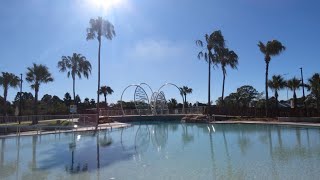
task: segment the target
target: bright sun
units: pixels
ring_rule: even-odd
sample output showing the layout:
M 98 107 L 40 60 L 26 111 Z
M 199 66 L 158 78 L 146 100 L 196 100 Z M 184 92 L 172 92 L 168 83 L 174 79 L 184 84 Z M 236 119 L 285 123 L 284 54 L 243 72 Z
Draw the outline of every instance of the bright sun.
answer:
M 119 7 L 119 6 L 123 5 L 125 0 L 88 0 L 90 3 L 91 4 L 97 8 L 102 8 L 100 9 L 108 10 Z

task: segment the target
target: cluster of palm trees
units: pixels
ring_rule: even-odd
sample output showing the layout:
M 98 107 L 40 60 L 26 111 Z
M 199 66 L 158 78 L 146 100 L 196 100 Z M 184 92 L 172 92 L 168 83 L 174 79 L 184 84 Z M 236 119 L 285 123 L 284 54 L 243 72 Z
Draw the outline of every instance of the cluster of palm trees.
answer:
M 274 91 L 274 96 L 276 99 L 276 106 L 278 109 L 278 92 L 283 89 L 286 88 L 290 89 L 293 93 L 293 108 L 297 108 L 297 98 L 296 91 L 300 89 L 300 88 L 304 86 L 305 87 L 310 91 L 310 96 L 315 99 L 316 103 L 316 108 L 319 109 L 320 107 L 320 77 L 319 73 L 315 73 L 311 78 L 309 78 L 307 83 L 303 85 L 302 80 L 301 80 L 295 77 L 286 81 L 284 79 L 281 75 L 273 75 L 271 79 L 267 83 L 269 88 Z
M 238 56 L 234 51 L 230 50 L 226 47 L 224 36 L 223 36 L 221 31 L 220 30 L 212 32 L 210 35 L 206 34 L 205 35 L 205 41 L 199 40 L 196 41 L 196 45 L 202 48 L 200 52 L 198 54 L 198 58 L 200 59 L 204 59 L 208 64 L 208 114 L 212 114 L 210 112 L 211 99 L 210 101 L 211 72 L 211 67 L 219 66 L 220 64 L 222 71 L 223 75 L 222 96 L 222 105 L 223 103 L 224 98 L 225 78 L 227 73 L 226 69 L 228 66 L 233 69 L 236 69 L 238 64 Z
M 87 30 L 86 40 L 97 39 L 99 44 L 98 53 L 98 77 L 97 100 L 97 115 L 99 112 L 99 96 L 103 93 L 106 103 L 106 96 L 113 93 L 113 90 L 107 86 L 102 86 L 100 89 L 100 59 L 102 39 L 104 37 L 109 40 L 112 40 L 115 35 L 114 27 L 109 21 L 99 17 L 96 19 L 91 19 L 89 22 L 89 27 Z M 73 82 L 73 99 L 76 100 L 75 86 L 75 81 L 77 76 L 80 80 L 83 76 L 88 79 L 91 73 L 92 69 L 91 63 L 87 59 L 86 57 L 78 53 L 73 53 L 73 56 L 62 56 L 61 61 L 58 62 L 58 67 L 61 72 L 67 72 L 67 76 L 72 78 Z M 42 64 L 35 64 L 35 62 L 32 66 L 27 68 L 26 81 L 31 84 L 31 88 L 35 91 L 34 113 L 36 116 L 38 112 L 37 107 L 39 89 L 41 84 L 45 84 L 53 81 L 54 80 L 50 72 L 48 67 Z M 4 92 L 4 104 L 6 104 L 7 96 L 9 87 L 16 88 L 22 80 L 18 77 L 11 73 L 3 72 L 0 78 L 0 85 L 3 86 Z

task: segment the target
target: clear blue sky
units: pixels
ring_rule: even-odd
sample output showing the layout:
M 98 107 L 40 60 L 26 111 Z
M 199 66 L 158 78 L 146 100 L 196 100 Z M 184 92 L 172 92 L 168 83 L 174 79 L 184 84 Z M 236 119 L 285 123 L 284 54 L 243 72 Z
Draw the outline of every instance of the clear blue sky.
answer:
M 227 41 L 228 47 L 236 52 L 240 58 L 238 70 L 228 70 L 227 74 L 225 94 L 235 91 L 237 87 L 247 84 L 253 85 L 258 91 L 264 91 L 265 62 L 257 46 L 258 40 L 265 41 L 275 39 L 279 40 L 288 48 L 283 54 L 273 59 L 270 65 L 270 75 L 288 73 L 287 78 L 295 76 L 300 77 L 299 67 L 304 67 L 304 75 L 306 79 L 319 70 L 320 14 L 320 2 L 316 0 L 209 0 L 113 0 L 112 4 L 96 5 L 98 0 L 10 0 L 0 2 L 0 20 L 1 24 L 0 33 L 1 38 L 0 43 L 1 58 L 0 71 L 7 71 L 17 74 L 26 73 L 26 68 L 34 62 L 47 65 L 55 78 L 53 83 L 41 85 L 40 90 L 40 97 L 47 93 L 57 95 L 62 98 L 66 92 L 72 92 L 72 80 L 67 78 L 66 73 L 60 73 L 56 66 L 62 55 L 70 55 L 75 52 L 85 55 L 92 62 L 93 70 L 89 80 L 83 79 L 76 82 L 77 93 L 83 100 L 85 97 L 96 98 L 97 70 L 97 52 L 98 44 L 96 40 L 86 42 L 86 31 L 90 18 L 101 16 L 109 20 L 114 24 L 117 35 L 112 41 L 103 40 L 102 48 L 101 83 L 112 87 L 116 93 L 109 97 L 109 101 L 114 102 L 120 99 L 121 92 L 127 85 L 142 82 L 149 83 L 155 90 L 166 82 L 175 83 L 179 86 L 187 85 L 195 91 L 187 97 L 190 102 L 206 102 L 207 96 L 207 64 L 197 59 L 198 49 L 195 44 L 195 40 L 202 39 L 205 33 L 209 33 L 215 30 L 221 30 Z M 216 68 L 212 74 L 212 99 L 214 100 L 221 95 L 222 81 L 222 72 L 220 68 Z M 174 97 L 178 99 L 179 94 L 172 86 L 164 89 L 168 99 Z M 18 89 L 9 89 L 9 100 L 13 99 Z M 125 94 L 126 100 L 132 100 L 133 89 Z M 279 98 L 286 99 L 286 91 L 282 91 Z M 32 91 L 25 81 L 24 91 Z M 300 90 L 298 96 L 302 95 Z M 0 93 L 4 94 L 1 88 Z

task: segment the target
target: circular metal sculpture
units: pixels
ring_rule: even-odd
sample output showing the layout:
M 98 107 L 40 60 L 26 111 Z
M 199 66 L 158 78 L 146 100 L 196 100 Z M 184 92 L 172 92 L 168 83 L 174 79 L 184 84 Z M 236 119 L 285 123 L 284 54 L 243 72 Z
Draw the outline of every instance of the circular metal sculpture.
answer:
M 168 108 L 168 106 L 166 101 L 165 96 L 163 92 L 157 93 L 159 92 L 154 92 L 151 98 L 151 102 L 150 100 L 151 105 L 151 109 L 152 109 L 154 114 L 160 114 L 161 112 L 161 111 L 169 109 Z
M 164 92 L 160 91 L 164 86 L 170 85 L 176 87 L 180 94 L 180 88 L 176 85 L 172 83 L 167 83 L 163 85 L 159 88 L 158 92 L 153 92 L 151 87 L 146 83 L 140 83 L 140 85 L 133 84 L 126 87 L 123 91 L 121 97 L 121 108 L 124 116 L 125 114 L 123 107 L 123 103 L 122 98 L 125 91 L 130 87 L 131 87 L 135 86 L 136 88 L 134 94 L 134 101 L 135 107 L 138 111 L 140 115 L 141 110 L 151 109 L 153 114 L 156 114 L 163 113 L 163 110 L 168 110 L 168 107 Z M 142 85 L 146 85 L 150 90 L 152 94 L 150 100 L 145 90 L 142 86 Z M 181 94 L 183 105 L 183 112 L 184 110 L 184 100 L 182 95 Z
M 135 106 L 137 110 L 146 109 L 150 108 L 149 107 L 149 99 L 147 94 L 144 89 L 140 86 L 137 86 L 134 93 L 134 100 Z

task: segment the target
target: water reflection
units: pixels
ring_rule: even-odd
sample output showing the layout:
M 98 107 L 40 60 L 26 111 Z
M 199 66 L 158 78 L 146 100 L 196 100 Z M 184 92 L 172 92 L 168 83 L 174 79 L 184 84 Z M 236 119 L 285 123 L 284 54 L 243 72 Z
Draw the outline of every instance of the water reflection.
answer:
M 129 128 L 125 128 L 114 132 L 104 131 L 95 134 L 91 133 L 71 133 L 55 135 L 29 136 L 31 137 L 1 139 L 0 168 L 0 176 L 5 179 L 55 179 L 54 172 L 59 171 L 62 178 L 75 177 L 80 177 L 84 179 L 92 179 L 89 174 L 95 173 L 94 179 L 106 179 L 103 174 L 105 170 L 126 162 L 130 168 L 143 172 L 138 166 L 142 164 L 143 169 L 152 170 L 152 166 L 164 163 L 163 166 L 172 166 L 177 162 L 196 169 L 202 166 L 202 170 L 207 168 L 206 175 L 218 179 L 247 179 L 253 166 L 255 172 L 269 172 L 272 179 L 282 179 L 287 164 L 290 168 L 293 162 L 312 162 L 315 169 L 320 163 L 312 160 L 320 156 L 320 146 L 318 129 L 280 126 L 242 125 L 199 124 L 157 123 L 154 124 L 139 124 Z M 185 167 L 173 167 L 183 171 Z M 134 160 L 134 157 L 139 157 L 139 161 Z M 144 167 L 145 163 L 151 167 Z M 264 168 L 259 170 L 258 165 Z M 25 168 L 20 164 L 26 164 Z

